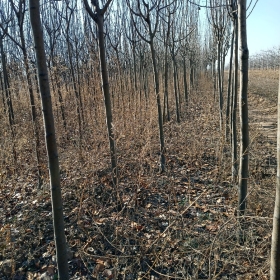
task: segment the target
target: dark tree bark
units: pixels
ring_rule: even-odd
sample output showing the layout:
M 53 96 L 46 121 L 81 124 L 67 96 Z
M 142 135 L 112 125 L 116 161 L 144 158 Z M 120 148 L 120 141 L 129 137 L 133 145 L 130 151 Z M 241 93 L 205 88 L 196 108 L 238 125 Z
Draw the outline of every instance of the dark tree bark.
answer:
M 111 163 L 113 175 L 113 180 L 115 187 L 117 184 L 118 175 L 117 168 L 117 160 L 115 143 L 115 139 L 113 125 L 113 121 L 111 103 L 108 74 L 107 68 L 106 57 L 106 52 L 104 38 L 104 15 L 110 4 L 113 0 L 108 0 L 102 9 L 100 9 L 98 0 L 93 0 L 92 2 L 94 6 L 94 13 L 89 5 L 87 0 L 84 0 L 85 7 L 90 16 L 95 22 L 97 26 L 98 30 L 99 55 L 102 81 L 102 86 L 104 97 L 106 115 L 107 127 L 110 149 L 111 159 Z
M 30 15 L 30 19 L 33 32 L 36 53 L 37 65 L 37 71 L 38 73 L 44 121 L 46 146 L 47 150 L 49 166 L 50 182 L 51 196 L 53 216 L 54 234 L 55 240 L 59 279 L 64 280 L 69 280 L 67 256 L 67 247 L 64 229 L 63 207 L 62 202 L 62 198 L 60 184 L 60 175 L 59 164 L 56 140 L 54 122 L 48 74 L 44 45 L 43 35 L 40 16 L 40 4 L 39 0 L 29 0 Z
M 32 125 L 34 137 L 35 151 L 36 155 L 37 169 L 38 187 L 41 187 L 42 183 L 42 172 L 41 168 L 42 164 L 40 160 L 40 154 L 39 150 L 40 142 L 40 128 L 39 123 L 37 119 L 37 115 L 35 101 L 34 92 L 32 82 L 30 67 L 28 59 L 28 55 L 26 45 L 26 40 L 24 30 L 24 21 L 26 9 L 26 0 L 20 0 L 17 7 L 14 1 L 10 0 L 11 7 L 16 17 L 19 30 L 19 38 L 20 42 L 18 42 L 9 34 L 10 39 L 21 49 L 23 56 L 23 61 L 26 74 L 26 77 L 28 88 L 30 107 L 31 111 Z
M 81 96 L 79 88 L 79 84 L 76 78 L 73 59 L 73 48 L 70 37 L 70 28 L 71 18 L 73 17 L 74 9 L 70 7 L 69 6 L 69 2 L 67 2 L 66 15 L 66 22 L 67 20 L 66 27 L 66 36 L 65 34 L 66 39 L 67 49 L 68 59 L 70 66 L 70 72 L 72 77 L 74 93 L 75 94 L 76 110 L 78 118 L 79 139 L 79 148 L 80 156 L 82 159 L 82 138 L 83 122 L 82 111 L 83 111 L 82 107 Z M 79 75 L 78 72 L 77 75 Z M 69 10 L 69 15 L 68 13 Z
M 234 184 L 237 180 L 238 169 L 237 152 L 237 117 L 236 119 L 237 111 L 237 107 L 238 85 L 238 26 L 237 15 L 235 12 L 234 26 L 235 32 L 234 30 L 235 35 L 234 44 L 234 63 L 233 76 L 232 97 L 232 101 L 231 120 L 232 142 L 232 181 Z
M 14 123 L 14 114 L 13 105 L 11 97 L 8 74 L 6 62 L 6 55 L 4 51 L 3 40 L 3 39 L 5 35 L 0 32 L 0 47 L 1 59 L 3 75 L 3 92 L 5 92 L 6 102 L 7 108 L 8 108 L 8 117 L 11 130 Z
M 165 6 L 161 6 L 162 2 L 155 3 L 151 6 L 147 2 L 143 1 L 137 0 L 136 4 L 137 8 L 137 12 L 133 9 L 129 1 L 130 0 L 126 0 L 128 6 L 132 15 L 132 20 L 136 30 L 141 39 L 148 43 L 150 48 L 153 69 L 154 83 L 157 107 L 158 119 L 159 132 L 160 148 L 160 172 L 165 172 L 165 148 L 164 139 L 163 120 L 161 104 L 159 85 L 159 77 L 158 66 L 156 58 L 155 41 L 154 43 L 155 36 L 159 22 L 159 18 L 160 12 Z M 133 17 L 133 15 L 141 19 L 145 25 L 148 34 L 146 39 L 137 27 L 135 20 Z M 156 14 L 153 20 L 151 20 L 151 14 L 154 10 Z M 143 6 L 141 9 L 141 4 Z
M 231 96 L 232 90 L 231 92 L 232 86 L 232 71 L 233 59 L 234 41 L 234 31 L 233 29 L 232 35 L 230 53 L 230 61 L 228 77 L 228 81 L 227 96 L 226 116 L 226 121 L 225 136 L 227 141 L 229 138 L 230 124 L 230 120 L 231 102 Z
M 238 205 L 239 215 L 243 215 L 245 214 L 247 194 L 247 188 L 249 173 L 249 150 L 249 137 L 248 114 L 248 100 L 247 96 L 248 82 L 248 64 L 249 52 L 247 44 L 246 12 L 246 0 L 238 0 L 238 11 L 239 33 L 239 46 L 240 68 L 240 92 L 239 99 L 240 121 L 240 156 L 239 179 L 239 200 Z
M 187 69 L 185 57 L 183 57 L 183 74 L 184 90 L 184 94 L 186 106 L 188 106 L 189 100 L 188 88 L 187 79 Z
M 168 77 L 169 71 L 168 52 L 168 43 L 170 38 L 171 20 L 171 13 L 168 13 L 167 24 L 167 30 L 165 29 L 163 30 L 164 36 L 164 47 L 165 45 L 164 52 L 164 100 L 163 117 L 163 121 L 165 121 L 165 117 L 168 122 L 170 121 L 169 99 L 169 93 L 168 89 L 169 79 L 169 75 Z

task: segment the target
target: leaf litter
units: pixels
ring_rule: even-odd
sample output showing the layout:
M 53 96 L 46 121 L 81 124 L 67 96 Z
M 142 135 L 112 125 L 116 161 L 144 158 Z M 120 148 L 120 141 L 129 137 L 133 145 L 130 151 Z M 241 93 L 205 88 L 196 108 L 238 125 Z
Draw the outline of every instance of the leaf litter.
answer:
M 186 121 L 179 125 L 174 122 L 165 125 L 167 154 L 167 171 L 163 174 L 157 173 L 157 139 L 152 134 L 148 148 L 142 139 L 131 151 L 121 140 L 118 144 L 120 151 L 119 160 L 120 178 L 118 188 L 114 189 L 111 183 L 111 176 L 108 162 L 97 158 L 94 166 L 90 158 L 82 164 L 78 161 L 74 162 L 70 155 L 62 153 L 62 169 L 61 173 L 65 220 L 65 230 L 69 247 L 68 256 L 71 279 L 268 279 L 271 224 L 271 209 L 258 206 L 267 193 L 262 187 L 269 184 L 270 178 L 252 179 L 253 188 L 249 190 L 250 201 L 247 214 L 241 221 L 236 215 L 237 192 L 236 187 L 231 185 L 229 178 L 229 168 L 224 170 L 218 159 L 217 144 L 220 138 L 215 134 L 209 136 L 209 130 L 218 130 L 212 122 L 212 128 L 204 120 L 208 119 L 209 113 L 203 106 L 203 98 L 194 101 L 196 105 L 190 108 L 191 116 L 186 115 L 192 122 Z M 55 247 L 53 239 L 53 229 L 51 203 L 47 184 L 40 190 L 36 189 L 36 178 L 29 174 L 13 177 L 7 173 L 2 179 L 0 210 L 0 279 L 53 279 L 57 278 Z M 252 147 L 253 154 L 264 141 L 263 135 L 258 134 Z M 115 199 L 117 191 L 122 200 L 123 204 L 121 209 L 117 209 Z M 185 135 L 196 135 L 196 131 L 203 132 L 199 141 Z

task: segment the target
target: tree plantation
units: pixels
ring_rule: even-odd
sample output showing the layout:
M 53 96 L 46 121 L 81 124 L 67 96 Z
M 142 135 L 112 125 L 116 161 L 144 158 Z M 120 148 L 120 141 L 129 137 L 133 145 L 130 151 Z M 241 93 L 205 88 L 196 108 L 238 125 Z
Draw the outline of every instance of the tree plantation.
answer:
M 235 0 L 208 1 L 188 0 L 1 0 L 0 5 L 0 264 L 0 279 L 136 279 L 280 279 L 280 150 L 279 103 L 279 48 L 272 48 L 250 57 L 250 46 L 247 42 L 247 19 L 254 11 L 257 1 Z

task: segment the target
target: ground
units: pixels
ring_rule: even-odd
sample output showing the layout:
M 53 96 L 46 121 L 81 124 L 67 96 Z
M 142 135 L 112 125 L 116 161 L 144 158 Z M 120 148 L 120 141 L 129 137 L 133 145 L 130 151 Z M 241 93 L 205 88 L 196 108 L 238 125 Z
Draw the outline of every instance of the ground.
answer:
M 165 173 L 158 173 L 158 134 L 153 109 L 145 113 L 135 105 L 134 111 L 141 116 L 140 122 L 135 114 L 129 114 L 123 109 L 115 112 L 115 116 L 124 116 L 131 121 L 123 124 L 121 117 L 115 123 L 120 178 L 117 189 L 112 187 L 106 132 L 102 123 L 93 128 L 85 127 L 83 150 L 79 155 L 75 139 L 69 144 L 61 133 L 58 137 L 66 234 L 69 247 L 68 256 L 71 279 L 269 279 L 270 246 L 274 200 L 276 161 L 276 130 L 278 71 L 250 71 L 249 94 L 250 151 L 250 176 L 248 194 L 248 208 L 243 219 L 236 216 L 237 196 L 237 186 L 231 183 L 230 172 L 230 156 L 228 144 L 219 136 L 218 106 L 209 83 L 190 93 L 190 103 L 188 108 L 182 109 L 183 118 L 179 124 L 173 119 L 164 126 L 165 135 L 167 166 Z M 6 164 L 1 164 L 0 213 L 0 261 L 0 279 L 55 279 L 57 273 L 50 196 L 46 172 L 43 188 L 38 189 L 36 185 L 36 169 L 31 162 L 32 144 L 27 139 L 27 132 L 16 145 L 20 152 L 20 169 L 14 169 Z M 116 197 L 121 197 L 122 202 L 120 207 Z

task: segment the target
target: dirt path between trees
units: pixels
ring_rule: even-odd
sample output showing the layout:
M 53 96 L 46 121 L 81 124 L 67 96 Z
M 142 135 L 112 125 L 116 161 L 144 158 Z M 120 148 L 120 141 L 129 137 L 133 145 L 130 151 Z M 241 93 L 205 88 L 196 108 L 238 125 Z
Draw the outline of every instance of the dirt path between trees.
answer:
M 261 134 L 262 134 L 267 138 L 270 143 L 271 144 L 276 146 L 277 126 L 277 104 L 274 105 L 276 106 L 272 106 L 266 101 L 259 97 L 251 97 L 249 108 L 249 112 L 250 124 L 252 128 L 257 128 Z
M 254 151 L 253 157 L 259 158 L 259 165 L 266 169 L 270 169 L 268 172 L 264 170 L 264 173 L 275 174 L 276 168 L 276 156 L 277 134 L 277 109 L 278 77 L 278 71 L 252 71 L 249 75 L 249 112 L 250 134 L 251 142 L 256 140 L 257 138 L 260 145 L 259 150 Z M 260 158 L 258 153 L 263 154 Z
M 276 143 L 277 116 L 277 102 L 278 80 L 278 71 L 252 71 L 249 76 L 249 115 L 251 126 L 255 126 L 259 129 L 262 134 L 268 138 L 268 140 Z

